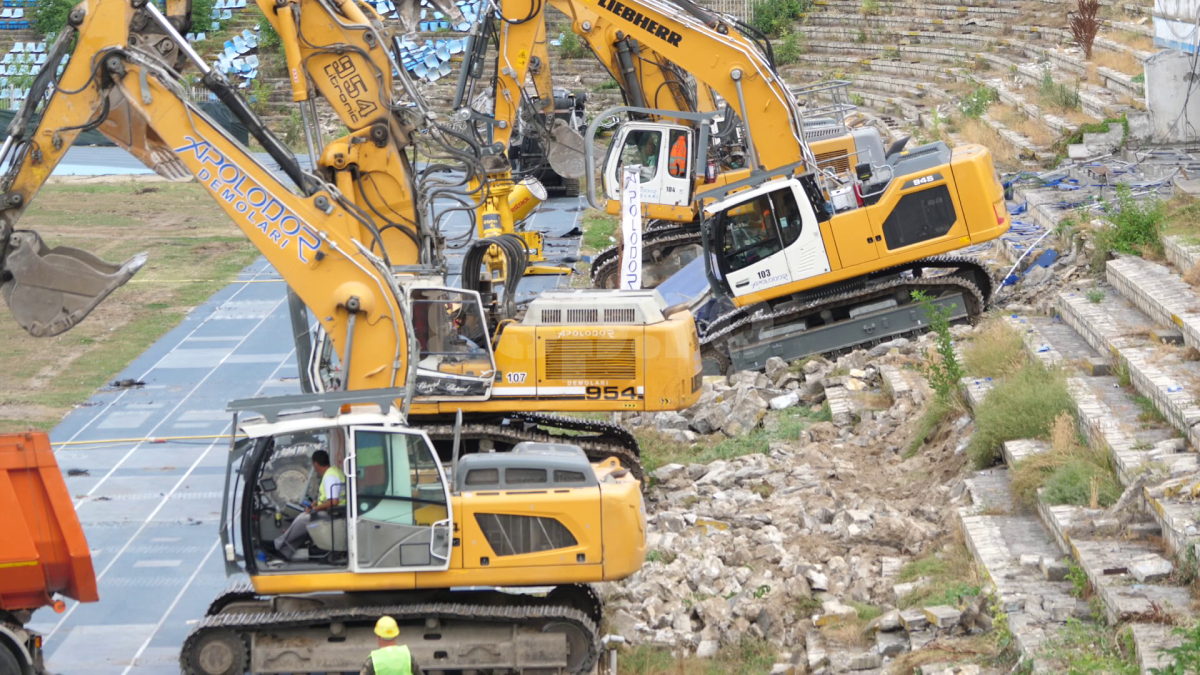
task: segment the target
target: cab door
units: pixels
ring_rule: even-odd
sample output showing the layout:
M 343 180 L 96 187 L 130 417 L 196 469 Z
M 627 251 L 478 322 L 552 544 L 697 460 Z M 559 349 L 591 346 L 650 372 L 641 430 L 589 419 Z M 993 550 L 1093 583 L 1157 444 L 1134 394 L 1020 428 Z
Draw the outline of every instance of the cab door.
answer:
M 755 194 L 722 211 L 717 217 L 718 266 L 730 292 L 735 298 L 790 283 L 793 279 L 770 192 L 755 190 Z
M 624 123 L 616 134 L 607 154 L 603 179 L 605 196 L 610 200 L 620 200 L 622 170 L 627 166 L 638 166 L 642 203 L 670 206 L 688 206 L 691 202 L 693 184 L 690 178 L 693 172 L 694 157 L 693 132 L 689 127 L 656 123 Z
M 426 434 L 411 429 L 376 426 L 348 427 L 348 455 L 346 460 L 350 499 L 349 557 L 352 572 L 406 572 L 443 571 L 449 568 L 452 541 L 453 517 L 450 495 L 438 457 Z

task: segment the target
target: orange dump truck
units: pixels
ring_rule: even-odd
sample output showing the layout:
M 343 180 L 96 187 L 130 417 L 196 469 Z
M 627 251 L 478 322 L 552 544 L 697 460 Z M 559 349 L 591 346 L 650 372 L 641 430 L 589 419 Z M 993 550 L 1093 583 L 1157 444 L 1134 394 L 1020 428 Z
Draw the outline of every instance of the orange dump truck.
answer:
M 88 546 L 46 434 L 41 432 L 0 435 L 0 675 L 33 675 L 44 672 L 41 649 L 42 636 L 23 628 L 37 608 L 52 606 L 59 612 L 63 606 L 59 595 L 87 603 L 98 600 L 96 582 Z

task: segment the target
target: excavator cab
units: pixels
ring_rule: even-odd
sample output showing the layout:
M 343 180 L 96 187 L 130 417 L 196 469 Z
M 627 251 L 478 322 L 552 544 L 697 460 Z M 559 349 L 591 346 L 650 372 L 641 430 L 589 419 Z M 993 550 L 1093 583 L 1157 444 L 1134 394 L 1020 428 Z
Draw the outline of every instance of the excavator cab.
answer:
M 245 483 L 239 494 L 237 482 L 227 496 L 240 503 L 232 512 L 239 523 L 222 520 L 227 553 L 235 551 L 232 533 L 239 532 L 249 574 L 352 572 L 421 572 L 446 570 L 449 565 L 453 516 L 449 490 L 440 460 L 429 438 L 423 432 L 403 426 L 399 412 L 387 401 L 385 414 L 374 406 L 350 405 L 350 412 L 337 414 L 303 413 L 279 416 L 275 421 L 249 420 L 240 427 L 249 440 L 229 461 L 231 477 L 237 456 L 244 454 L 239 473 Z M 341 498 L 334 508 L 308 513 L 306 507 L 318 503 L 322 478 L 314 466 L 314 456 L 322 451 L 342 474 L 328 498 Z M 230 564 L 238 558 L 227 554 Z M 247 404 L 262 406 L 262 400 Z
M 415 393 L 418 401 L 483 401 L 490 396 L 496 368 L 490 333 L 479 292 L 441 286 L 407 286 L 407 295 L 411 306 L 413 329 L 418 347 Z M 307 370 L 315 391 L 335 391 L 342 388 L 343 374 L 331 341 L 322 327 L 318 326 Z
M 607 199 L 619 202 L 622 170 L 627 166 L 638 166 L 642 203 L 681 207 L 690 206 L 693 195 L 694 132 L 687 126 L 648 122 L 626 122 L 620 126 L 609 147 L 604 166 L 603 187 Z
M 707 206 L 705 210 L 709 218 L 709 250 L 718 253 L 708 258 L 711 277 L 731 296 L 738 297 L 829 272 L 830 266 L 817 215 L 801 181 L 795 178 L 786 178 L 768 182 L 754 189 L 738 193 L 723 201 Z

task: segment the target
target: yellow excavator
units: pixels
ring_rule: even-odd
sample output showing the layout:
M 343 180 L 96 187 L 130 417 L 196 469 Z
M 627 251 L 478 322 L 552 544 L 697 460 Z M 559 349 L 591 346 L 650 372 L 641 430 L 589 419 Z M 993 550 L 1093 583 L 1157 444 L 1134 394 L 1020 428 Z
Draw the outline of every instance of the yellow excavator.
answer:
M 408 387 L 407 412 L 448 453 L 455 412 L 464 412 L 463 450 L 504 449 L 522 441 L 549 442 L 565 429 L 595 461 L 616 456 L 640 477 L 636 440 L 615 424 L 545 415 L 553 411 L 676 410 L 693 404 L 700 390 L 698 336 L 689 312 L 667 307 L 656 293 L 626 294 L 547 290 L 519 317 L 496 321 L 476 291 L 445 287 L 439 216 L 430 217 L 435 199 L 466 199 L 469 181 L 483 174 L 480 151 L 449 130 L 424 104 L 402 70 L 396 75 L 387 35 L 369 9 L 350 2 L 334 8 L 316 0 L 280 4 L 264 0 L 262 10 L 282 37 L 296 100 L 310 102 L 319 95 L 331 101 L 350 133 L 324 146 L 309 173 L 264 126 L 225 79 L 176 35 L 188 16 L 184 2 L 168 6 L 167 17 L 137 0 L 90 0 L 74 8 L 67 30 L 56 40 L 24 106 L 10 126 L 0 154 L 10 161 L 0 207 L 0 261 L 4 295 L 16 319 L 33 335 L 50 336 L 69 329 L 139 269 L 144 257 L 113 266 L 69 247 L 48 248 L 34 232 L 15 229 L 19 217 L 82 129 L 97 128 L 164 176 L 196 177 L 285 279 L 295 295 L 293 314 L 306 329 L 310 310 L 340 365 L 337 387 L 344 390 Z M 282 172 L 273 173 L 185 99 L 178 78 L 185 66 L 199 69 L 203 82 L 239 117 Z M 416 150 L 440 163 L 458 162 L 458 173 L 416 169 L 409 154 Z M 55 69 L 74 43 L 74 54 L 56 83 Z M 298 336 L 302 362 L 308 362 L 307 334 Z
M 974 144 L 951 149 L 941 141 L 906 150 L 885 148 L 877 129 L 850 130 L 830 119 L 808 119 L 776 70 L 768 47 L 744 25 L 686 0 L 548 0 L 571 19 L 573 31 L 584 38 L 611 73 L 651 73 L 669 80 L 669 72 L 652 64 L 670 63 L 727 104 L 728 115 L 741 123 L 746 167 L 715 172 L 708 167 L 711 113 L 685 111 L 670 96 L 648 99 L 668 107 L 623 106 L 596 113 L 584 144 L 587 193 L 593 206 L 616 212 L 622 166 L 641 166 L 640 195 L 646 217 L 694 223 L 681 228 L 649 230 L 643 243 L 647 256 L 655 252 L 655 237 L 674 247 L 699 235 L 706 255 L 693 262 L 692 306 L 697 309 L 706 368 L 710 373 L 762 368 L 771 355 L 791 359 L 815 353 L 835 353 L 925 330 L 926 315 L 912 304 L 912 291 L 920 291 L 942 306 L 953 307 L 951 321 L 971 321 L 983 311 L 991 293 L 991 275 L 974 259 L 944 255 L 1001 236 L 1012 224 L 989 150 Z M 602 162 L 602 205 L 595 200 L 592 149 L 598 122 L 625 112 L 635 117 L 619 127 Z M 618 77 L 628 96 L 635 78 Z
M 261 0 L 260 7 L 283 41 L 294 97 L 303 106 L 313 170 L 309 171 L 263 124 L 220 71 L 210 68 L 182 36 L 189 28 L 190 2 L 171 0 L 164 12 L 146 0 L 87 0 L 73 8 L 0 146 L 7 167 L 0 186 L 0 288 L 16 320 L 33 336 L 56 336 L 81 321 L 146 262 L 142 255 L 115 266 L 71 247 L 48 247 L 35 232 L 17 229 L 18 220 L 81 131 L 97 129 L 168 179 L 196 178 L 288 283 L 300 312 L 311 311 L 340 364 L 337 391 L 231 404 L 234 412 L 261 414 L 233 425 L 247 436 L 231 452 L 223 529 L 225 561 L 251 579 L 219 597 L 183 647 L 182 668 L 194 673 L 346 671 L 361 664 L 359 645 L 380 613 L 395 616 L 422 662 L 444 670 L 522 670 L 583 673 L 596 661 L 599 603 L 584 583 L 623 578 L 641 566 L 645 532 L 636 444 L 627 433 L 599 423 L 538 415 L 541 410 L 666 410 L 691 406 L 700 393 L 698 336 L 690 312 L 666 307 L 658 293 L 545 292 L 518 318 L 493 323 L 477 292 L 445 287 L 437 199 L 469 203 L 470 181 L 482 175 L 481 152 L 428 110 L 390 51 L 397 47 L 370 8 L 352 1 Z M 297 523 L 320 449 L 342 468 L 346 500 L 305 530 L 305 555 L 283 560 L 270 556 L 264 543 Z M 180 75 L 190 67 L 245 126 L 280 170 L 272 171 L 186 98 Z M 321 148 L 311 101 L 326 97 L 349 131 Z M 453 161 L 460 171 L 421 170 L 410 156 L 418 151 L 444 166 Z M 572 446 L 557 446 L 548 428 L 573 430 Z M 441 455 L 452 457 L 450 473 L 443 471 Z

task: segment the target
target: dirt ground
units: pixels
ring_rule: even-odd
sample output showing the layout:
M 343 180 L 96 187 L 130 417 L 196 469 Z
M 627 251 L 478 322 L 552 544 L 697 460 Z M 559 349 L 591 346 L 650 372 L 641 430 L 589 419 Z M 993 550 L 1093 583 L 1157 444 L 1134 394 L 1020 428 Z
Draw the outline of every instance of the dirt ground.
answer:
M 0 341 L 5 347 L 0 362 L 0 431 L 51 428 L 69 411 L 107 383 L 147 347 L 180 322 L 187 312 L 226 284 L 258 255 L 254 248 L 196 183 L 167 183 L 155 178 L 105 181 L 57 181 L 41 190 L 18 226 L 38 231 L 49 246 L 67 245 L 85 249 L 106 260 L 118 263 L 143 250 L 149 253 L 148 263 L 127 285 L 117 290 L 77 327 L 55 338 L 33 338 L 12 319 L 6 305 L 0 304 Z

